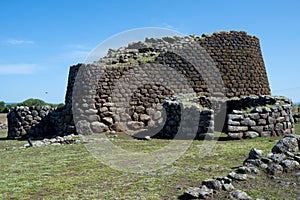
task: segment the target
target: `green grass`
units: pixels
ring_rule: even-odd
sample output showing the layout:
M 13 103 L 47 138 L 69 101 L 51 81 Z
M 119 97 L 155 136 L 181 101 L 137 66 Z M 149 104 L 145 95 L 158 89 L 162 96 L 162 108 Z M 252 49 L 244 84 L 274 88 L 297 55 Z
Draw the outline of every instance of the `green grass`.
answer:
M 242 165 L 243 160 L 248 156 L 249 150 L 253 147 L 264 150 L 265 154 L 269 152 L 279 138 L 260 138 L 244 140 L 224 141 L 210 141 L 209 144 L 214 145 L 213 151 L 203 157 L 200 153 L 200 148 L 204 141 L 193 141 L 189 148 L 180 158 L 170 165 L 165 167 L 160 171 L 136 174 L 118 171 L 110 168 L 93 157 L 83 144 L 57 146 L 37 147 L 25 149 L 21 148 L 27 141 L 5 140 L 6 135 L 6 131 L 0 130 L 0 156 L 1 160 L 0 165 L 0 199 L 176 199 L 181 195 L 187 187 L 194 186 L 199 186 L 204 179 L 226 175 L 237 167 Z M 270 199 L 296 199 L 300 194 L 297 188 L 283 188 L 271 183 L 270 177 L 263 175 L 259 175 L 253 180 L 248 181 L 244 183 L 235 183 L 236 187 L 246 191 L 254 197 L 262 197 Z M 110 141 L 128 151 L 137 151 L 150 152 L 166 145 L 171 141 L 167 140 L 153 140 L 149 141 L 139 140 L 134 140 L 121 134 L 119 137 L 108 136 Z M 224 199 L 225 193 L 221 193 L 214 197 L 216 199 Z M 300 133 L 298 124 L 295 129 Z M 292 180 L 295 182 L 299 185 L 299 180 Z M 287 174 L 284 178 L 289 178 Z

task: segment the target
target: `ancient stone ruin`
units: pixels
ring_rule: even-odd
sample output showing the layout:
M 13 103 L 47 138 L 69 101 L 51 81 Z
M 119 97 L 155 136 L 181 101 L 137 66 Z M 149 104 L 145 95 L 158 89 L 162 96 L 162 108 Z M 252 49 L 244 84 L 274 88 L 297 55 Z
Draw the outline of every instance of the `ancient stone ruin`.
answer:
M 64 109 L 60 111 L 42 107 L 17 107 L 11 110 L 8 116 L 8 138 L 27 137 L 45 137 L 49 135 L 89 134 L 113 131 L 120 132 L 125 132 L 132 135 L 144 137 L 146 135 L 159 138 L 195 138 L 212 137 L 213 131 L 223 131 L 233 138 L 247 138 L 284 135 L 294 132 L 291 101 L 285 98 L 272 97 L 260 46 L 259 39 L 244 32 L 232 31 L 228 32 L 220 32 L 209 35 L 180 37 L 176 36 L 158 39 L 148 38 L 143 42 L 135 42 L 115 50 L 110 49 L 106 56 L 91 64 L 78 64 L 70 68 Z

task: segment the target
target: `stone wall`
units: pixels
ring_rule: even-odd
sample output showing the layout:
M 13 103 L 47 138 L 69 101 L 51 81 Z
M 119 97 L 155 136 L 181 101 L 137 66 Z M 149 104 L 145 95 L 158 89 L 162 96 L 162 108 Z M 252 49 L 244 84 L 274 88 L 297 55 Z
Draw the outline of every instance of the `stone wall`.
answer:
M 174 139 L 172 138 L 181 139 L 194 139 L 213 138 L 214 128 L 214 111 L 210 109 L 203 109 L 197 103 L 192 104 L 189 102 L 183 102 L 177 101 L 174 99 L 164 101 L 163 105 L 165 112 L 165 117 L 166 119 L 163 127 L 155 137 L 159 138 L 163 138 Z
M 80 121 L 81 126 L 89 127 L 91 123 L 97 121 L 98 128 L 105 130 L 126 130 L 139 124 L 140 128 L 158 125 L 159 119 L 152 119 L 148 112 L 150 108 L 157 112 L 164 99 L 176 94 L 196 93 L 199 95 L 217 97 L 231 97 L 247 95 L 270 95 L 269 85 L 258 39 L 243 32 L 232 31 L 216 33 L 211 35 L 179 37 L 168 37 L 160 39 L 147 39 L 143 42 L 133 43 L 119 49 L 109 51 L 107 56 L 92 64 L 73 66 L 70 70 L 68 89 L 66 95 L 67 119 L 64 126 L 72 130 L 75 124 Z M 70 108 L 76 106 L 75 120 L 73 124 Z M 76 78 L 78 83 L 73 93 L 73 87 Z M 126 126 L 120 125 L 119 121 L 127 121 Z M 77 75 L 78 70 L 83 74 L 80 79 Z M 71 101 L 74 96 L 77 102 L 73 105 Z M 196 63 L 191 60 L 198 60 Z M 78 95 L 73 96 L 78 91 Z
M 27 137 L 38 138 L 50 137 L 56 135 L 62 134 L 61 129 L 62 122 L 61 113 L 55 111 L 55 109 L 48 106 L 33 106 L 29 107 L 25 106 L 17 106 L 10 110 L 7 116 L 8 120 L 8 138 L 29 138 Z
M 282 136 L 286 134 L 294 133 L 294 120 L 292 114 L 292 102 L 285 98 L 265 96 L 262 96 L 258 98 L 254 98 L 248 97 L 237 100 L 230 100 L 227 105 L 228 105 L 228 109 L 227 120 L 225 130 L 230 138 L 248 138 L 261 137 L 278 136 Z
M 245 132 L 254 130 L 236 125 L 243 122 L 236 120 L 234 125 L 226 126 L 234 120 L 225 121 L 226 113 L 242 115 L 241 120 L 250 118 L 243 110 L 245 106 L 240 104 L 248 100 L 242 96 L 257 95 L 270 95 L 270 90 L 258 38 L 248 35 L 244 32 L 232 31 L 228 32 L 221 32 L 210 35 L 178 37 L 167 37 L 160 39 L 148 38 L 143 42 L 130 43 L 127 47 L 122 47 L 116 50 L 110 50 L 106 56 L 91 64 L 78 64 L 70 68 L 64 109 L 60 113 L 60 120 L 56 128 L 59 136 L 75 133 L 85 134 L 100 133 L 108 131 L 122 131 L 133 134 L 140 129 L 157 130 L 158 136 L 170 138 L 174 136 L 171 130 L 178 129 L 179 110 L 183 111 L 190 108 L 178 102 L 174 104 L 164 100 L 174 96 L 181 95 L 189 99 L 189 95 L 199 96 L 188 101 L 198 104 L 198 112 L 203 111 L 200 115 L 197 134 L 204 133 L 210 133 L 214 130 L 227 132 L 232 137 L 247 137 Z M 268 135 L 276 135 L 286 133 L 286 129 L 293 130 L 288 119 L 274 124 L 275 133 L 271 131 Z M 257 126 L 263 125 L 263 131 L 257 131 L 262 137 L 268 130 L 265 126 L 272 126 L 271 121 L 261 125 L 265 118 L 266 108 L 261 112 L 258 108 L 257 112 L 261 119 L 254 122 Z M 250 96 L 247 107 L 256 107 L 262 105 Z M 20 128 L 15 121 L 10 120 L 11 127 L 10 131 Z M 275 108 L 268 112 L 269 116 L 278 115 Z M 264 101 L 266 105 L 274 105 L 272 98 Z M 289 114 L 289 109 L 280 105 L 277 109 L 282 109 Z M 242 97 L 236 101 L 231 99 L 234 97 Z M 236 129 L 245 129 L 242 134 Z M 21 135 L 19 131 L 11 135 Z M 288 117 L 283 114 L 278 117 Z

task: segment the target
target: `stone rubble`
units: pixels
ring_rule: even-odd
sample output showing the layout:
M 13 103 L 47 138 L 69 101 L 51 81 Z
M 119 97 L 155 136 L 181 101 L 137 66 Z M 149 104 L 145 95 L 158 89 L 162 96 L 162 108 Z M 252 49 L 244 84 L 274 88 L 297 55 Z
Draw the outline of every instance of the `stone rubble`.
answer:
M 0 123 L 0 129 L 7 129 L 8 127 L 8 125 L 3 123 Z
M 213 194 L 217 192 L 224 191 L 229 192 L 231 198 L 243 200 L 248 200 L 252 199 L 246 192 L 239 190 L 235 190 L 233 183 L 237 181 L 247 181 L 248 178 L 254 178 L 253 175 L 261 174 L 263 172 L 267 173 L 276 179 L 275 175 L 283 173 L 288 173 L 295 172 L 295 176 L 300 176 L 300 154 L 299 150 L 300 144 L 300 136 L 293 134 L 288 134 L 283 138 L 276 143 L 272 150 L 272 153 L 268 153 L 266 157 L 264 155 L 264 151 L 254 148 L 250 150 L 248 158 L 245 159 L 243 166 L 239 167 L 236 171 L 230 172 L 226 177 L 222 177 L 204 180 L 201 187 L 191 187 L 186 190 L 184 194 L 188 196 L 193 196 L 193 198 L 206 199 L 213 198 Z M 196 191 L 200 191 L 200 188 L 204 187 L 209 189 L 213 191 L 210 196 L 201 196 L 196 192 L 197 195 L 191 195 L 191 191 L 196 188 Z M 289 187 L 294 186 L 297 184 L 282 180 L 278 180 L 277 182 L 280 186 L 285 187 Z
M 43 140 L 33 141 L 32 143 L 33 147 L 42 147 L 51 145 L 53 146 L 57 146 L 67 144 L 73 144 L 82 143 L 86 142 L 81 136 L 72 134 L 67 136 L 61 137 L 59 136 L 48 139 L 49 138 L 44 138 Z M 22 147 L 27 148 L 31 147 L 30 144 L 26 144 Z

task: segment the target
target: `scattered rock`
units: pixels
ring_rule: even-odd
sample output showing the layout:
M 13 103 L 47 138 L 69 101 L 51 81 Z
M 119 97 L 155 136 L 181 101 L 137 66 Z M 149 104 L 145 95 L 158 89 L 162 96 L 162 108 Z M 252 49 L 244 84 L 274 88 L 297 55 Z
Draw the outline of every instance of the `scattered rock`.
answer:
M 32 142 L 32 146 L 35 147 L 40 147 L 52 145 L 53 146 L 57 146 L 67 144 L 84 143 L 86 142 L 83 138 L 79 136 L 76 136 L 73 134 L 70 135 L 62 137 L 58 136 L 54 138 L 49 139 L 45 138 L 45 139 L 34 142 Z M 22 147 L 25 148 L 27 148 L 32 147 L 28 144 L 26 144 Z
M 285 154 L 280 153 L 278 154 L 274 154 L 271 156 L 271 160 L 276 163 L 280 163 L 281 162 L 286 158 Z
M 204 184 L 207 188 L 219 191 L 220 190 L 222 189 L 222 185 L 220 181 L 215 179 L 207 179 L 209 180 L 204 180 L 202 183 L 203 186 Z
M 249 153 L 249 159 L 258 159 L 262 157 L 263 153 L 263 151 L 261 150 L 257 150 L 259 149 L 252 148 Z
M 278 180 L 278 184 L 283 187 L 285 187 L 296 186 L 297 184 L 292 182 L 284 181 L 280 180 L 279 182 Z
M 250 167 L 242 166 L 243 167 L 240 167 L 237 169 L 237 173 L 244 174 L 253 173 L 254 174 L 258 174 L 259 172 L 259 170 L 258 169 L 254 167 Z
M 228 174 L 228 177 L 234 180 L 241 181 L 245 181 L 247 178 L 247 174 L 238 174 L 234 172 L 232 172 Z
M 277 164 L 271 164 L 271 165 L 267 167 L 267 172 L 272 175 L 274 175 L 279 174 L 283 172 L 283 167 L 281 165 Z
M 277 144 L 273 147 L 272 152 L 273 153 L 284 153 L 288 151 L 291 152 L 295 152 L 299 151 L 299 144 L 298 140 L 300 141 L 299 137 L 293 134 L 288 134 L 290 135 L 286 135 L 284 138 L 277 142 Z
M 207 186 L 202 186 L 200 187 L 190 187 L 186 189 L 184 194 L 185 194 L 186 197 L 191 198 L 198 198 L 205 199 L 211 197 L 212 197 L 213 193 L 213 190 L 206 187 Z
M 249 196 L 248 196 L 246 192 L 239 190 L 235 190 L 231 192 L 230 191 L 230 196 L 237 199 L 244 200 L 250 200 L 253 199 Z
M 300 166 L 298 162 L 293 160 L 287 159 L 285 160 L 283 160 L 280 164 L 286 172 L 290 172 L 294 170 L 299 169 L 299 165 Z
M 153 139 L 149 136 L 145 136 L 145 139 L 147 140 L 151 140 Z

